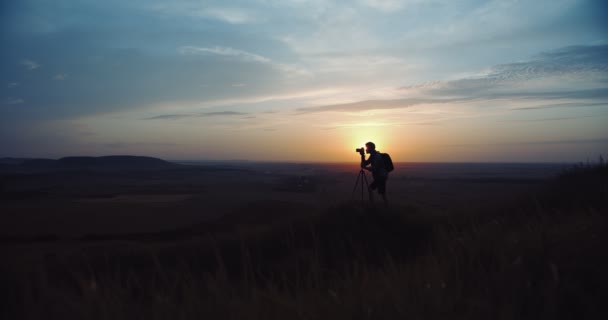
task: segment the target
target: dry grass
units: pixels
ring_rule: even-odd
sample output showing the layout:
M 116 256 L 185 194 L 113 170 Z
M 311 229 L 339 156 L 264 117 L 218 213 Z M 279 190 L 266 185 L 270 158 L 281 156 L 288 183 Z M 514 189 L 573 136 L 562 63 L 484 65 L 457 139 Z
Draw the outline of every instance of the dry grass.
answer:
M 458 213 L 448 217 L 429 217 L 413 208 L 403 207 L 386 210 L 363 209 L 347 203 L 318 215 L 255 228 L 235 228 L 222 233 L 205 232 L 196 237 L 178 241 L 129 241 L 84 245 L 65 254 L 47 255 L 37 260 L 14 259 L 2 264 L 2 319 L 74 318 L 87 319 L 390 319 L 402 318 L 425 319 L 508 319 L 605 318 L 607 313 L 599 296 L 608 288 L 606 253 L 606 200 L 608 196 L 608 166 L 602 162 L 598 165 L 578 167 L 564 173 L 544 193 L 532 195 L 509 207 L 493 208 L 480 212 Z

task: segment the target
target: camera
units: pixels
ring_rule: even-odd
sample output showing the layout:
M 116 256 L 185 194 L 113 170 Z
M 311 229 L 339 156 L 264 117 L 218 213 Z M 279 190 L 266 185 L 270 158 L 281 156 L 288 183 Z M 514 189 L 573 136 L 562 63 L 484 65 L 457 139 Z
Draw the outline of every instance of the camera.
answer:
M 365 149 L 363 148 L 356 148 L 358 149 L 354 150 L 362 155 L 364 155 L 365 151 Z

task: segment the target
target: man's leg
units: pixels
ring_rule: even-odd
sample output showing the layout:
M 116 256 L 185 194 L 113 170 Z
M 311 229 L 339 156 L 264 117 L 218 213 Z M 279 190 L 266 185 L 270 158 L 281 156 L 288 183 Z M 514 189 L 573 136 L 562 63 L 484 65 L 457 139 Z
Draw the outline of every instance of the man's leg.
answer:
M 382 196 L 385 207 L 386 207 L 390 206 L 388 204 L 388 202 L 387 198 L 385 194 L 382 194 Z
M 382 197 L 385 207 L 388 207 L 388 201 L 386 195 L 386 179 L 382 179 L 381 181 L 378 181 L 378 191 L 379 193 Z
M 373 192 L 377 187 L 378 184 L 376 180 L 374 179 L 371 184 L 370 184 L 368 189 L 369 193 L 370 204 L 371 203 L 373 204 L 374 201 Z

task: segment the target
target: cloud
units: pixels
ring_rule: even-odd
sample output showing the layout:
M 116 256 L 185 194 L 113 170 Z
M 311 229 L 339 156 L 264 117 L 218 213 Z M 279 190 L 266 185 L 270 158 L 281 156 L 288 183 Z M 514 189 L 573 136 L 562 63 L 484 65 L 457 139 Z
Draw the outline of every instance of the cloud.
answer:
M 11 82 L 7 84 L 7 88 L 13 88 L 19 85 L 19 83 L 15 82 Z
M 57 74 L 53 76 L 53 80 L 60 81 L 66 80 L 68 78 L 68 74 L 64 73 L 60 73 L 58 74 Z
M 556 140 L 533 141 L 519 143 L 519 144 L 538 145 L 564 144 L 608 144 L 608 138 L 599 138 L 595 139 L 578 139 Z
M 419 38 L 430 38 L 419 30 L 434 26 L 434 19 L 445 18 L 440 27 L 459 23 L 450 17 L 450 10 L 460 7 L 444 1 L 417 5 L 420 1 L 363 0 L 352 3 L 329 1 L 266 1 L 226 5 L 219 1 L 185 1 L 168 4 L 158 1 L 137 1 L 126 5 L 119 2 L 100 8 L 87 2 L 74 3 L 74 7 L 56 10 L 50 5 L 41 5 L 40 12 L 46 12 L 45 20 L 57 25 L 53 33 L 17 33 L 8 40 L 15 53 L 5 52 L 2 57 L 16 69 L 9 79 L 27 83 L 28 93 L 13 93 L 40 107 L 37 117 L 59 117 L 140 108 L 183 100 L 185 105 L 208 104 L 218 100 L 239 99 L 254 99 L 258 96 L 280 96 L 297 90 L 312 91 L 331 86 L 346 88 L 353 91 L 364 88 L 348 99 L 329 99 L 323 102 L 306 97 L 299 107 L 368 99 L 374 101 L 394 97 L 364 94 L 372 86 L 390 86 L 432 79 L 445 79 L 453 70 L 428 74 L 430 68 L 447 69 L 459 64 L 462 72 L 470 70 L 470 62 L 482 56 L 494 56 L 493 61 L 503 61 L 508 54 L 499 49 L 477 52 L 478 47 L 473 48 L 470 55 L 445 53 L 442 59 L 428 58 L 433 66 L 427 66 L 417 50 L 424 42 L 402 42 L 404 33 L 413 32 Z M 52 66 L 53 73 L 36 72 L 41 79 L 34 81 L 20 78 L 23 66 L 13 63 L 24 58 L 34 60 L 46 70 Z M 44 86 L 44 82 L 60 71 L 79 79 L 62 88 Z M 414 95 L 401 94 L 398 98 L 432 99 L 433 95 L 418 88 Z M 465 6 L 486 7 L 477 2 L 466 1 L 458 11 L 469 20 L 473 20 Z M 279 39 L 294 39 L 303 49 L 295 52 Z M 264 22 L 245 26 L 221 24 L 215 19 L 237 23 Z M 380 14 L 369 7 L 387 11 L 403 9 L 398 15 Z M 23 10 L 22 15 L 37 19 L 37 13 Z M 235 90 L 231 84 L 246 83 L 246 87 Z M 552 44 L 542 43 L 533 49 L 546 48 Z M 423 65 L 413 71 L 408 65 Z M 505 42 L 510 47 L 520 43 Z M 442 88 L 442 93 L 448 94 L 448 88 Z M 293 80 L 285 77 L 304 76 Z M 438 15 L 423 15 L 431 11 Z M 495 11 L 486 8 L 485 14 Z M 520 2 L 511 5 L 522 7 Z M 503 3 L 495 0 L 492 5 Z M 286 103 L 285 108 L 294 107 Z
M 558 103 L 544 104 L 532 106 L 521 107 L 511 108 L 511 110 L 518 110 L 516 111 L 523 110 L 521 111 L 530 110 L 546 109 L 559 108 L 568 108 L 585 107 L 604 106 L 608 106 L 608 101 L 598 102 L 592 102 L 579 101 L 575 102 L 570 102 Z
M 571 0 L 535 1 L 485 1 L 473 0 L 455 1 L 435 0 L 431 1 L 419 0 L 360 0 L 356 1 L 306 1 L 301 5 L 296 5 L 297 12 L 288 12 L 289 16 L 297 28 L 280 28 L 279 38 L 294 51 L 302 55 L 320 54 L 329 52 L 356 53 L 375 51 L 398 51 L 409 56 L 416 52 L 442 58 L 447 61 L 455 52 L 444 49 L 462 46 L 471 51 L 464 60 L 473 60 L 484 54 L 481 50 L 489 43 L 510 38 L 508 43 L 500 42 L 501 50 L 511 53 L 532 52 L 539 50 L 538 42 L 548 43 L 554 39 L 544 38 L 548 35 L 558 37 L 560 29 L 567 29 L 562 34 L 563 40 L 558 43 L 580 43 L 581 39 L 572 39 L 572 31 L 568 30 L 580 17 L 573 18 L 576 14 L 574 8 L 589 5 Z M 532 43 L 520 44 L 530 39 L 534 39 Z M 507 54 L 495 51 L 496 55 L 506 56 Z
M 309 75 L 310 72 L 297 66 L 293 65 L 278 63 L 266 57 L 245 51 L 227 47 L 216 46 L 212 47 L 180 46 L 177 50 L 181 55 L 212 55 L 229 57 L 233 57 L 245 61 L 260 63 L 289 74 L 305 75 Z
M 546 105 L 542 107 L 552 107 L 550 100 L 563 107 L 564 99 L 575 106 L 588 106 L 608 103 L 608 45 L 599 45 L 595 46 L 575 46 L 544 53 L 529 61 L 498 65 L 481 75 L 448 81 L 432 81 L 417 85 L 401 87 L 403 98 L 387 100 L 366 100 L 348 103 L 325 105 L 295 109 L 301 113 L 332 111 L 355 112 L 378 109 L 400 109 L 425 104 L 474 102 L 507 99 L 514 101 L 541 101 Z M 538 105 L 526 108 L 540 108 Z
M 258 14 L 254 12 L 253 8 L 239 7 L 225 7 L 221 6 L 222 2 L 218 3 L 218 6 L 209 7 L 210 3 L 203 3 L 199 1 L 173 1 L 169 4 L 161 3 L 152 5 L 147 7 L 148 10 L 166 15 L 173 16 L 190 17 L 216 20 L 230 24 L 237 25 L 248 24 L 257 22 L 261 20 Z
M 210 47 L 183 46 L 182 46 L 177 49 L 179 53 L 184 55 L 193 54 L 211 54 L 223 56 L 229 56 L 241 58 L 248 61 L 253 61 L 263 63 L 272 63 L 272 61 L 265 57 L 255 54 L 240 50 L 227 47 L 222 47 L 218 46 Z
M 0 104 L 5 97 L 18 96 L 38 108 L 24 108 L 11 112 L 11 116 L 17 118 L 57 119 L 97 114 L 152 109 L 157 106 L 188 107 L 191 111 L 204 106 L 213 106 L 216 101 L 247 101 L 259 99 L 272 99 L 300 89 L 309 91 L 310 87 L 289 88 L 285 80 L 292 80 L 295 74 L 282 72 L 281 66 L 261 57 L 246 55 L 243 50 L 236 55 L 219 55 L 214 53 L 196 54 L 185 56 L 173 50 L 167 54 L 152 54 L 136 48 L 105 48 L 89 47 L 92 37 L 69 33 L 54 36 L 73 40 L 64 45 L 49 40 L 38 48 L 52 47 L 40 62 L 46 71 L 54 69 L 66 75 L 70 83 L 60 86 L 48 84 L 58 72 L 44 72 L 40 69 L 28 73 L 27 78 L 23 75 L 24 69 L 21 64 L 9 64 L 11 59 L 0 59 L 0 69 L 6 72 L 5 79 L 19 82 L 18 92 L 7 88 L 7 81 L 0 90 Z M 236 89 L 230 85 L 243 83 L 247 85 Z M 63 52 L 63 46 L 74 49 L 74 52 Z M 234 51 L 218 51 L 234 54 Z M 78 48 L 74 47 L 73 43 L 79 43 Z M 56 85 L 62 82 L 53 81 Z M 159 111 L 170 113 L 175 111 Z
M 402 9 L 404 5 L 409 4 L 409 5 L 421 2 L 422 1 L 413 1 L 391 0 L 365 0 L 361 1 L 363 5 L 385 12 L 394 12 Z
M 555 76 L 567 76 L 571 78 L 576 78 L 581 76 L 585 77 L 593 73 L 606 79 L 606 72 L 608 72 L 608 45 L 597 45 L 593 46 L 570 46 L 551 51 L 543 52 L 531 60 L 521 62 L 497 65 L 484 77 L 496 81 L 518 81 Z
M 131 150 L 135 147 L 145 146 L 148 147 L 168 147 L 179 146 L 179 144 L 177 143 L 169 143 L 149 142 L 145 142 L 141 141 L 139 142 L 132 142 L 128 143 L 122 142 L 114 142 L 104 143 L 100 145 L 102 146 L 111 149 L 122 149 Z
M 9 98 L 5 99 L 5 104 L 8 105 L 12 105 L 21 104 L 25 102 L 23 99 L 19 98 Z
M 414 66 L 401 58 L 384 54 L 358 54 L 353 52 L 341 54 L 319 54 L 303 58 L 307 66 L 310 66 L 319 73 L 366 74 L 374 73 L 381 74 L 385 74 L 389 71 L 394 70 L 400 70 L 403 72 L 411 71 Z
M 514 145 L 512 146 L 527 145 L 552 145 L 575 144 L 608 144 L 608 138 L 595 138 L 593 139 L 575 139 L 553 140 L 524 141 L 514 142 L 501 142 L 483 143 L 461 144 L 454 144 L 444 145 L 444 147 L 468 147 L 491 146 L 507 146 Z
M 21 61 L 21 65 L 22 65 L 28 70 L 34 70 L 40 67 L 41 65 L 38 63 L 34 61 L 26 59 L 25 59 Z
M 218 116 L 238 116 L 247 115 L 247 113 L 231 111 L 219 111 L 217 112 L 211 112 L 180 114 L 169 114 L 161 115 L 143 119 L 144 120 L 173 120 L 187 118 L 215 117 Z
M 580 116 L 560 117 L 539 118 L 537 119 L 515 119 L 499 120 L 496 122 L 536 122 L 555 121 L 559 121 L 570 120 L 588 118 L 594 118 L 598 116 L 593 115 L 595 116 Z
M 252 23 L 258 20 L 256 16 L 250 12 L 239 8 L 210 8 L 201 12 L 201 16 L 207 16 L 212 17 L 225 22 L 232 24 L 241 24 Z
M 351 122 L 337 123 L 333 123 L 326 125 L 319 125 L 318 127 L 324 130 L 346 129 L 359 128 L 357 129 L 380 127 L 397 126 L 401 126 L 406 124 L 411 125 L 419 124 L 419 122 L 398 122 L 376 121 L 370 122 Z
M 563 99 L 608 99 L 608 88 L 603 89 L 593 89 L 589 90 L 583 89 L 575 91 L 555 92 L 551 91 L 543 92 L 506 92 L 500 93 L 478 92 L 469 92 L 468 97 L 464 92 L 460 92 L 462 96 L 458 97 L 434 98 L 411 98 L 387 100 L 368 100 L 349 103 L 325 105 L 313 107 L 305 107 L 295 109 L 300 114 L 319 112 L 335 111 L 344 112 L 359 112 L 371 110 L 396 109 L 402 109 L 419 105 L 434 104 L 460 103 L 510 99 L 511 101 L 522 100 L 536 100 L 545 101 L 550 100 L 559 101 Z M 540 106 L 514 108 L 511 110 L 520 110 L 563 107 L 581 107 L 601 105 L 607 105 L 608 101 L 604 102 L 592 103 L 583 101 L 578 103 L 559 103 Z M 446 94 L 437 89 L 435 93 L 439 96 Z
M 296 111 L 303 113 L 330 111 L 361 112 L 362 111 L 384 109 L 399 109 L 427 103 L 435 103 L 454 102 L 456 99 L 446 99 L 444 100 L 436 99 L 412 98 L 410 99 L 382 100 L 371 100 L 348 103 L 326 105 L 315 107 L 298 108 Z

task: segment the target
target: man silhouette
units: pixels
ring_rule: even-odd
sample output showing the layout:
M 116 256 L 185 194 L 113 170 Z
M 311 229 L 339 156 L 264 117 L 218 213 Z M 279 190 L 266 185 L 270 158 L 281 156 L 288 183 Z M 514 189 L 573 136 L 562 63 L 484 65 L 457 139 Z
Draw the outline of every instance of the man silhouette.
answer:
M 385 206 L 388 206 L 388 202 L 386 196 L 386 182 L 388 178 L 388 172 L 384 165 L 384 161 L 382 156 L 375 148 L 375 144 L 372 142 L 368 142 L 365 144 L 366 148 L 366 153 L 370 154 L 369 158 L 365 161 L 365 155 L 361 153 L 361 168 L 367 170 L 371 172 L 373 177 L 373 182 L 369 186 L 369 190 L 370 200 L 373 204 L 373 190 L 378 189 L 378 193 L 382 196 Z M 371 165 L 371 168 L 366 166 Z

